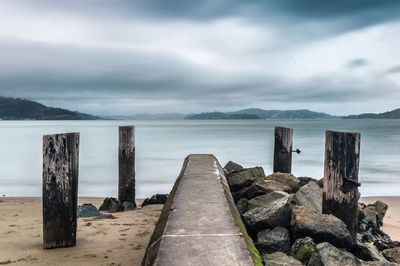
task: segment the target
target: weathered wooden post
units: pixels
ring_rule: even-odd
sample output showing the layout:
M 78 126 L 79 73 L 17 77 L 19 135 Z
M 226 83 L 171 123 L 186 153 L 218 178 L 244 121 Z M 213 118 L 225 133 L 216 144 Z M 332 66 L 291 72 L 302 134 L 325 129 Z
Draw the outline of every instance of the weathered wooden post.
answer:
M 118 198 L 121 203 L 127 201 L 135 204 L 135 133 L 134 126 L 123 126 L 119 128 L 119 181 Z
M 74 246 L 76 243 L 77 219 L 78 172 L 79 166 L 79 133 L 70 133 L 66 134 L 46 135 L 43 138 L 43 226 L 43 249 Z
M 358 224 L 358 200 L 360 195 L 358 189 L 360 185 L 358 181 L 360 146 L 360 133 L 351 133 L 328 131 L 326 133 L 325 162 L 323 192 L 323 213 L 328 214 L 332 214 L 342 220 L 346 225 L 352 236 L 354 242 L 356 239 L 357 230 Z
M 274 163 L 273 172 L 291 173 L 292 157 L 292 147 L 293 131 L 291 128 L 279 127 L 275 127 L 275 135 L 274 158 Z

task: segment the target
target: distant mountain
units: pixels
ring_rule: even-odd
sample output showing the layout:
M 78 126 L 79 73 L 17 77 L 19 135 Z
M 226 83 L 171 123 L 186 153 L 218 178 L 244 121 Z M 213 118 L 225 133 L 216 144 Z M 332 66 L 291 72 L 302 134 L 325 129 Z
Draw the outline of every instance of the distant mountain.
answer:
M 374 114 L 376 113 L 365 113 L 357 115 L 351 115 L 343 117 L 341 118 L 346 119 L 400 119 L 400 108 L 394 110 L 382 113 Z
M 0 97 L 0 119 L 5 120 L 90 120 L 101 119 L 100 117 L 78 112 L 65 109 L 48 107 L 42 104 L 32 101 L 16 98 L 12 98 Z
M 182 120 L 186 116 L 185 114 L 175 113 L 161 113 L 153 114 L 143 113 L 139 113 L 141 114 L 130 115 L 122 116 L 124 115 L 116 116 L 103 116 L 103 117 L 112 119 L 123 120 Z
M 337 119 L 341 117 L 334 116 L 324 113 L 315 112 L 308 110 L 265 110 L 257 108 L 252 108 L 250 109 L 246 109 L 234 112 L 226 112 L 228 113 L 217 112 L 193 114 L 186 116 L 185 119 L 240 119 Z
M 192 120 L 210 120 L 229 119 L 260 119 L 260 117 L 256 115 L 252 114 L 242 113 L 232 113 L 212 112 L 204 112 L 206 113 L 195 114 L 191 114 L 186 116 L 185 119 Z

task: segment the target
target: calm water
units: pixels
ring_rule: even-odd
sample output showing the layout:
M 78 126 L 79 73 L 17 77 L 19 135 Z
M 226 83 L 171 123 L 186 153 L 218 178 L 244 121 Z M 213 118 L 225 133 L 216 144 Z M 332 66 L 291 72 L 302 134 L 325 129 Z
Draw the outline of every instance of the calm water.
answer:
M 191 153 L 214 153 L 222 165 L 231 160 L 238 162 L 245 166 L 262 165 L 268 174 L 272 169 L 273 143 L 273 126 L 286 126 L 294 129 L 294 147 L 303 151 L 300 155 L 293 154 L 293 171 L 295 175 L 319 178 L 323 176 L 324 144 L 324 132 L 328 129 L 342 131 L 354 131 L 361 132 L 361 146 L 360 179 L 362 183 L 361 191 L 362 195 L 400 195 L 400 120 L 317 120 L 250 121 L 76 121 L 33 121 L 0 121 L 0 195 L 15 196 L 41 196 L 42 135 L 47 134 L 79 131 L 81 135 L 80 158 L 79 196 L 116 196 L 117 190 L 118 125 L 136 124 L 136 163 L 137 193 L 140 198 L 156 193 L 168 193 L 179 172 L 185 156 Z

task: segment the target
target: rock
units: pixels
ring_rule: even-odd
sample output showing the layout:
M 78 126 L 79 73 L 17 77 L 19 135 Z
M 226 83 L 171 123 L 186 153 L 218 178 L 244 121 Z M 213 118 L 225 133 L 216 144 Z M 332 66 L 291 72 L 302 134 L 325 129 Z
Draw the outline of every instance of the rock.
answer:
M 225 174 L 228 174 L 232 172 L 239 171 L 243 169 L 244 169 L 243 166 L 240 165 L 232 161 L 229 161 L 225 166 L 224 168 Z
M 284 191 L 288 193 L 296 193 L 297 191 L 300 187 L 300 182 L 293 174 L 289 173 L 283 173 L 277 172 L 279 173 L 274 173 L 266 177 L 265 180 L 272 180 L 286 185 L 286 189 L 281 189 L 279 190 Z
M 101 212 L 100 217 L 97 218 L 99 219 L 115 219 L 117 218 L 110 213 L 102 213 Z
M 253 168 L 245 168 L 238 171 L 235 171 L 230 173 L 226 175 L 226 178 L 230 187 L 231 191 L 238 191 L 252 184 L 256 179 L 261 178 L 266 176 L 262 167 L 255 167 Z
M 291 202 L 292 196 L 288 195 L 282 198 L 277 199 L 268 204 L 258 207 L 248 211 L 242 215 L 244 222 L 251 233 L 254 235 L 259 231 L 267 228 L 271 229 L 277 226 L 288 227 L 290 223 L 291 215 L 291 208 L 292 210 Z
M 324 178 L 322 178 L 317 181 L 319 182 L 317 182 L 320 187 L 323 188 Z
M 267 229 L 261 231 L 257 234 L 257 238 L 256 247 L 263 253 L 271 253 L 279 251 L 285 252 L 289 251 L 290 247 L 290 238 L 288 229 L 278 226 L 271 230 Z
M 310 177 L 297 177 L 299 181 L 299 186 L 301 187 L 307 184 L 312 181 L 316 182 L 317 184 L 318 182 L 319 181 L 315 179 Z
M 299 205 L 306 207 L 308 209 L 318 213 L 322 213 L 322 198 L 323 192 L 322 188 L 320 188 L 316 182 L 312 181 L 309 182 L 309 183 L 301 187 L 296 193 L 294 197 L 294 201 Z
M 352 251 L 353 254 L 358 258 L 367 261 L 379 261 L 386 262 L 386 259 L 372 243 L 362 243 L 357 241 L 357 243 L 353 246 Z
M 391 262 L 399 263 L 400 265 L 400 247 L 396 247 L 396 248 L 387 249 L 382 252 L 386 259 L 390 261 Z
M 325 242 L 329 242 L 338 247 L 342 247 L 348 249 L 350 249 L 352 245 L 352 238 L 345 224 L 339 219 L 333 215 L 319 214 L 315 212 L 311 211 L 306 208 L 302 206 L 294 206 L 292 210 L 291 227 L 294 239 L 301 238 L 308 236 L 312 238 L 317 243 Z
M 137 207 L 136 204 L 137 203 L 133 203 L 129 201 L 126 201 L 122 203 L 123 209 L 123 211 L 126 211 L 135 209 Z
M 265 254 L 263 257 L 263 258 L 265 265 L 272 266 L 301 266 L 302 264 L 301 262 L 292 257 L 290 257 L 284 253 L 282 252 L 274 252 L 276 253 L 269 254 Z
M 248 201 L 248 210 L 253 209 L 269 203 L 277 199 L 282 198 L 289 195 L 288 193 L 281 191 L 275 191 L 255 197 Z
M 381 201 L 376 201 L 375 203 L 366 205 L 364 204 L 359 204 L 359 215 L 358 215 L 361 222 L 362 223 L 366 224 L 378 229 L 383 225 L 383 220 L 385 215 L 388 208 L 388 205 L 384 203 Z
M 99 209 L 100 211 L 115 212 L 123 211 L 124 209 L 121 203 L 115 198 L 105 198 L 102 205 L 101 205 Z
M 315 251 L 315 244 L 312 238 L 308 237 L 304 237 L 306 238 L 300 238 L 296 240 L 293 244 L 291 248 L 290 253 L 291 256 L 305 264 L 307 264 L 311 257 Z
M 274 180 L 258 179 L 252 184 L 248 187 L 245 188 L 234 194 L 234 198 L 237 199 L 244 198 L 249 199 L 249 200 L 258 196 L 262 195 L 276 191 L 284 191 L 286 192 L 291 190 L 291 189 L 288 185 L 278 182 Z
M 236 204 L 236 206 L 240 214 L 242 214 L 248 211 L 248 200 L 244 198 L 241 198 Z
M 322 242 L 324 243 L 317 244 L 315 248 L 316 252 L 312 256 L 309 261 L 307 265 L 310 266 L 331 266 L 342 265 L 351 266 L 362 265 L 361 261 L 352 254 L 346 251 L 337 248 L 331 244 L 326 242 Z
M 150 198 L 146 198 L 142 204 L 141 207 L 143 207 L 147 205 L 156 204 L 165 204 L 168 198 L 168 194 L 155 194 Z
M 100 216 L 100 212 L 99 211 L 94 205 L 90 204 L 85 204 L 78 206 L 77 215 L 79 217 L 96 217 Z

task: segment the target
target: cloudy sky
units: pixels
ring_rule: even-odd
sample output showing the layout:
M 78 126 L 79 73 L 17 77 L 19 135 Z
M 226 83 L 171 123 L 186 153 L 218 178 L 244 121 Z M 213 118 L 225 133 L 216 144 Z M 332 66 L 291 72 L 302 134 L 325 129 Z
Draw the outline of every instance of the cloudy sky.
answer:
M 176 0 L 64 0 L 0 0 L 0 95 L 32 99 L 51 106 L 56 106 L 98 114 L 131 114 L 143 112 L 170 112 L 227 111 L 250 107 L 259 107 L 267 109 L 309 109 L 337 114 L 386 111 L 400 107 L 400 0 L 341 0 L 331 1 L 309 0 L 241 0 L 210 0 L 198 1 Z

